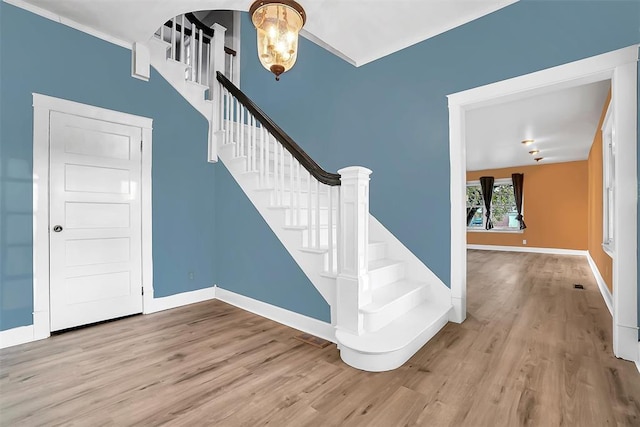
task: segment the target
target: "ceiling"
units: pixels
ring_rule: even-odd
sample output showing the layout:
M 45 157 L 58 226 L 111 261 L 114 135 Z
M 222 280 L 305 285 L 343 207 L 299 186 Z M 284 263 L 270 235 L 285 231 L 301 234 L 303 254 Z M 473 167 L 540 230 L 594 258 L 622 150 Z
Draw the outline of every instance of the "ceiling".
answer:
M 466 112 L 466 137 L 467 171 L 479 170 L 536 164 L 534 157 L 544 157 L 539 164 L 586 160 L 593 140 L 610 86 L 610 80 L 597 82 L 499 103 Z M 534 143 L 527 146 L 520 142 L 527 139 L 533 139 Z M 532 155 L 528 152 L 534 149 L 540 150 L 540 154 Z
M 297 0 L 305 9 L 308 17 L 302 35 L 356 66 L 362 65 L 461 25 L 516 2 L 518 0 Z M 235 10 L 248 11 L 253 0 L 6 0 L 17 5 L 27 3 L 128 43 L 146 41 L 164 21 L 182 13 L 203 10 Z

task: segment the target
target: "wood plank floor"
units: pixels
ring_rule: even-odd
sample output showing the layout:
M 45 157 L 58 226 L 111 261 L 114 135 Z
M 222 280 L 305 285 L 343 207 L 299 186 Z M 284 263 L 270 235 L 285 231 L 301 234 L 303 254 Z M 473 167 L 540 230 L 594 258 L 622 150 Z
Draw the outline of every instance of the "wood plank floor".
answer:
M 0 350 L 0 424 L 6 426 L 72 425 L 87 426 L 165 425 L 278 426 L 352 425 L 375 426 L 417 425 L 434 426 L 640 426 L 640 375 L 633 364 L 613 358 L 611 350 L 611 320 L 584 257 L 497 252 L 469 251 L 468 318 L 463 324 L 449 324 L 399 370 L 383 373 L 365 373 L 343 365 L 334 344 L 322 350 L 294 339 L 296 331 L 218 301 L 206 302 L 147 316 L 138 316 L 61 334 L 47 340 Z M 573 290 L 573 283 L 582 283 L 586 290 Z

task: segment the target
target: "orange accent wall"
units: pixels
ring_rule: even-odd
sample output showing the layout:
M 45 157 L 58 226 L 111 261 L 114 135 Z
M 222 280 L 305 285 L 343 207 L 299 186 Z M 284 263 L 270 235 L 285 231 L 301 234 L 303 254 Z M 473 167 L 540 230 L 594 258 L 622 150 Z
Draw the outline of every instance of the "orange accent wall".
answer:
M 587 162 L 588 162 L 588 250 L 607 286 L 612 293 L 613 289 L 612 266 L 612 258 L 607 255 L 602 248 L 603 234 L 603 164 L 602 138 L 601 129 L 611 97 L 611 93 L 609 93 L 604 105 L 599 123 L 594 138 Z
M 586 160 L 582 161 L 516 167 L 500 169 L 467 172 L 467 181 L 477 180 L 482 176 L 492 176 L 497 179 L 510 178 L 512 173 L 524 173 L 523 206 L 523 215 L 527 228 L 522 233 L 480 232 L 467 232 L 467 244 L 532 247 L 586 250 L 588 245 L 588 169 Z M 523 244 L 523 239 L 527 240 L 527 245 Z

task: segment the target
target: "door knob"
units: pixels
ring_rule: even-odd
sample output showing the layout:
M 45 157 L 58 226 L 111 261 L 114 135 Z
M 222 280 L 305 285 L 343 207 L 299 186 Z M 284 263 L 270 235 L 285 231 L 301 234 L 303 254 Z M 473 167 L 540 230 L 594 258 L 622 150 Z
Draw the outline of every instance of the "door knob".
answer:
M 63 229 L 63 227 L 59 225 L 55 225 L 53 228 L 53 231 L 56 232 L 61 232 Z

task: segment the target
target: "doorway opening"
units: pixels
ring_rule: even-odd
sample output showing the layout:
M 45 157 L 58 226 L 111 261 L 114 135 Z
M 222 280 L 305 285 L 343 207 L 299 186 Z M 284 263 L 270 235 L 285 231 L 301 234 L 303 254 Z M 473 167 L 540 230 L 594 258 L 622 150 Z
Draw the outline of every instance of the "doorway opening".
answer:
M 449 95 L 450 126 L 451 196 L 451 279 L 452 301 L 455 313 L 451 320 L 462 322 L 466 316 L 467 237 L 466 214 L 466 146 L 467 142 L 466 123 L 469 111 L 507 101 L 516 101 L 535 94 L 539 95 L 607 80 L 611 80 L 611 91 L 612 103 L 617 113 L 614 120 L 617 137 L 615 179 L 615 257 L 613 263 L 613 347 L 616 357 L 634 361 L 638 361 L 637 268 L 637 74 L 638 45 L 626 48 L 526 75 Z

